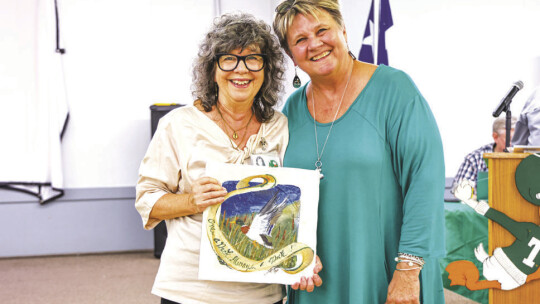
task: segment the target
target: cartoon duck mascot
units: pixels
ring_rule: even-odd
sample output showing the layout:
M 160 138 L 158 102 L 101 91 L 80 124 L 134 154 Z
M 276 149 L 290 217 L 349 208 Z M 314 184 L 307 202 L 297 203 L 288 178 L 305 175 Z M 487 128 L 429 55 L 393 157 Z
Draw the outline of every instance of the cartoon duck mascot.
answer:
M 471 261 L 456 261 L 451 263 L 446 267 L 452 285 L 463 285 L 472 290 L 491 288 L 506 290 L 511 290 L 533 280 L 540 279 L 540 226 L 534 223 L 526 222 L 517 222 L 501 212 L 490 207 L 486 201 L 476 201 L 474 194 L 474 186 L 472 182 L 464 179 L 455 190 L 455 196 L 480 214 L 499 224 L 514 236 L 515 240 L 510 246 L 502 248 L 495 248 L 492 256 L 487 255 L 481 242 L 475 250 L 475 256 L 483 265 L 483 274 L 487 281 L 479 281 L 479 271 Z M 533 204 L 540 207 L 540 154 L 533 154 L 522 160 L 516 170 L 515 178 L 518 191 L 524 199 Z

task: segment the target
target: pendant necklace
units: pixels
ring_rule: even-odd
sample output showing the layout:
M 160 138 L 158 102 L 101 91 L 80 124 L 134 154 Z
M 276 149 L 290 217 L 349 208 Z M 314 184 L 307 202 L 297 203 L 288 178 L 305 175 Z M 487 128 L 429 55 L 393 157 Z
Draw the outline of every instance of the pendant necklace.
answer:
M 244 135 L 242 139 L 245 137 L 245 133 L 247 132 L 247 128 L 251 121 L 253 116 L 253 110 L 252 112 L 249 120 L 247 124 L 243 127 L 237 130 L 233 129 L 227 122 L 224 118 L 220 110 L 218 105 L 216 103 L 216 108 L 222 120 L 228 128 L 229 128 L 233 131 L 232 138 L 233 139 L 235 140 L 238 139 L 238 135 L 237 131 L 239 131 L 245 128 L 246 128 L 246 132 L 244 132 Z
M 333 120 L 326 138 L 322 148 L 322 150 L 319 155 L 319 149 L 317 132 L 316 121 L 316 113 L 314 95 L 314 88 L 312 84 L 312 91 L 311 93 L 313 109 L 313 118 L 315 138 L 317 153 L 317 159 L 314 164 L 316 169 L 320 175 L 320 179 L 324 179 L 324 175 L 322 173 L 322 166 L 323 164 L 321 160 L 328 140 L 342 103 L 351 78 L 354 67 L 354 63 L 350 73 L 344 90 L 339 104 L 334 116 Z

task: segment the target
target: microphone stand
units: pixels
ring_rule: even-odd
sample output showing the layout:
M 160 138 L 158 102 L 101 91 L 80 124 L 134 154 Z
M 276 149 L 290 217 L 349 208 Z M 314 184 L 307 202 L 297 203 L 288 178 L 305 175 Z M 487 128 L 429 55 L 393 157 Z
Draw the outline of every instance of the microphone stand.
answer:
M 523 88 L 523 84 L 521 81 L 517 81 L 511 89 L 499 104 L 493 113 L 492 112 L 493 117 L 498 117 L 503 111 L 506 112 L 506 119 L 505 123 L 506 135 L 506 141 L 505 145 L 504 152 L 509 152 L 511 132 L 511 124 L 512 118 L 510 109 L 510 105 L 512 101 L 512 99 L 519 90 Z
M 510 103 L 508 103 L 503 111 L 506 112 L 506 119 L 505 123 L 506 135 L 506 140 L 504 152 L 509 152 L 508 147 L 509 149 L 511 138 L 511 124 L 512 116 L 510 108 Z

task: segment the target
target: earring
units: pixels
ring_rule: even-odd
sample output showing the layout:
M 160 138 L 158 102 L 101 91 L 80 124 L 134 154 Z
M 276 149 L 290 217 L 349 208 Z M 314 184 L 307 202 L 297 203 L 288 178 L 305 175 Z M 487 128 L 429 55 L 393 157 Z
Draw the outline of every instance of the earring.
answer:
M 214 82 L 215 94 L 215 100 L 216 106 L 218 102 L 219 88 L 219 87 L 216 82 Z
M 299 88 L 301 85 L 301 81 L 297 74 L 297 66 L 295 66 L 295 75 L 293 79 L 293 87 L 295 88 Z
M 349 50 L 349 52 L 348 52 L 350 56 L 351 56 L 353 60 L 356 60 L 357 59 L 355 55 Z

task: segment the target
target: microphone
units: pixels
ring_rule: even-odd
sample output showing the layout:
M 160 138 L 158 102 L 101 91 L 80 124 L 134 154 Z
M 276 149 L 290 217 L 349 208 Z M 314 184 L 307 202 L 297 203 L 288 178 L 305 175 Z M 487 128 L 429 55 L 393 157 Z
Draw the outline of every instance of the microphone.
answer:
M 515 82 L 510 90 L 507 94 L 501 101 L 497 107 L 492 113 L 493 117 L 497 117 L 506 109 L 507 109 L 512 101 L 512 99 L 519 90 L 523 88 L 523 83 L 522 81 L 518 81 L 516 82 Z

